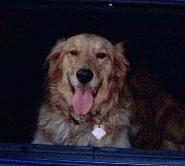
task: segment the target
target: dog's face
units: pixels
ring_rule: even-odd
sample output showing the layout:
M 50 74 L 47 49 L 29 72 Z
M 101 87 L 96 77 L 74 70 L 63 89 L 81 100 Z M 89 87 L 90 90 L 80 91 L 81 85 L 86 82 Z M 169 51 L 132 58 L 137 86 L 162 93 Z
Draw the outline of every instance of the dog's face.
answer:
M 64 41 L 60 41 L 53 49 L 48 57 L 49 63 L 49 81 L 56 84 L 57 93 L 60 93 L 63 97 L 68 106 L 71 106 L 74 113 L 79 116 L 81 115 L 85 115 L 92 110 L 97 109 L 111 100 L 113 96 L 116 97 L 114 94 L 118 95 L 123 83 L 126 71 L 129 64 L 123 55 L 123 52 L 121 44 L 113 45 L 107 40 L 99 36 L 91 34 L 83 34 L 71 37 Z

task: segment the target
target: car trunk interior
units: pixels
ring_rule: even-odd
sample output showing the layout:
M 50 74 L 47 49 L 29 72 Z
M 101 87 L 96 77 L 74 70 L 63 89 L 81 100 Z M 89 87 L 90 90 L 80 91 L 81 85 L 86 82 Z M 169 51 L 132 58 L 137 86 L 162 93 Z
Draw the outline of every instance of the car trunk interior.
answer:
M 125 3 L 118 1 L 114 3 L 103 2 L 79 3 L 71 3 L 55 1 L 55 4 L 50 1 L 46 3 L 9 3 L 1 4 L 0 9 L 0 50 L 1 54 L 0 67 L 1 78 L 0 85 L 0 142 L 5 143 L 28 143 L 32 141 L 34 131 L 36 126 L 38 111 L 44 92 L 44 85 L 46 78 L 46 73 L 47 69 L 44 65 L 45 60 L 50 50 L 58 39 L 65 38 L 76 34 L 85 33 L 94 33 L 105 37 L 114 43 L 123 41 L 127 58 L 130 64 L 130 69 L 141 69 L 147 71 L 161 80 L 167 92 L 183 105 L 185 104 L 185 37 L 185 9 L 184 5 L 178 4 L 162 5 L 133 3 L 129 1 Z

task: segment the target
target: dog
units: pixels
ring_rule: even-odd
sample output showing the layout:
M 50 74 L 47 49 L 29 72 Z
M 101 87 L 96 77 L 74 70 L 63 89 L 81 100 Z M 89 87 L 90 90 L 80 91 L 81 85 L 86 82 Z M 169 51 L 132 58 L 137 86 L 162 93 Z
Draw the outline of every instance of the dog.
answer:
M 131 99 L 131 103 L 132 117 L 130 117 L 130 126 L 129 139 L 131 146 L 138 149 L 151 150 L 185 150 L 185 107 L 177 101 L 177 99 L 166 91 L 164 86 L 160 79 L 148 72 L 144 70 L 140 69 L 134 69 L 128 73 L 126 82 L 127 90 L 127 94 Z
M 43 103 L 39 113 L 38 126 L 33 143 L 38 144 L 50 144 L 67 145 L 109 147 L 118 147 L 127 148 L 131 146 L 128 140 L 128 135 L 129 117 L 131 113 L 128 108 L 127 100 L 123 99 L 122 89 L 124 85 L 124 81 L 129 67 L 129 63 L 124 54 L 122 43 L 112 44 L 111 42 L 104 38 L 94 34 L 81 34 L 79 35 L 73 36 L 65 40 L 58 41 L 47 58 L 47 63 L 49 64 L 47 84 L 48 84 L 48 93 L 44 103 Z
M 128 148 L 132 147 L 147 150 L 164 150 L 168 149 L 177 150 L 185 150 L 185 145 L 184 139 L 185 137 L 185 120 L 184 108 L 180 106 L 174 98 L 166 93 L 160 81 L 147 72 L 142 70 L 131 70 L 129 63 L 125 56 L 124 48 L 122 43 L 113 44 L 103 37 L 93 34 L 80 34 L 58 41 L 46 59 L 46 63 L 48 64 L 47 93 L 46 97 L 39 111 L 38 126 L 32 143 L 37 144 L 48 144 L 105 147 L 111 147 Z

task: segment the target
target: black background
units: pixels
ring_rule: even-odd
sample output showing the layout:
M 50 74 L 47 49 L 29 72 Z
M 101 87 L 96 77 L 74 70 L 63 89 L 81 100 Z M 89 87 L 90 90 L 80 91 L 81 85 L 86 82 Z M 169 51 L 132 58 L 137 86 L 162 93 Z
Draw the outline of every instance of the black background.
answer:
M 163 9 L 162 10 L 142 9 L 130 8 L 126 7 L 117 9 L 113 7 L 78 7 L 64 7 L 59 5 L 55 6 L 31 5 L 7 5 L 5 6 L 0 6 L 0 83 L 0 141 L 5 142 L 27 142 L 31 141 L 37 117 L 37 112 L 43 92 L 43 86 L 46 70 L 43 65 L 46 57 L 52 47 L 58 39 L 85 32 L 98 34 L 103 36 L 115 43 L 120 41 L 124 41 L 127 56 L 132 68 L 140 68 L 145 69 L 157 76 L 163 81 L 167 91 L 177 97 L 180 102 L 183 102 L 185 95 L 185 16 L 184 12 L 172 9 L 172 11 Z

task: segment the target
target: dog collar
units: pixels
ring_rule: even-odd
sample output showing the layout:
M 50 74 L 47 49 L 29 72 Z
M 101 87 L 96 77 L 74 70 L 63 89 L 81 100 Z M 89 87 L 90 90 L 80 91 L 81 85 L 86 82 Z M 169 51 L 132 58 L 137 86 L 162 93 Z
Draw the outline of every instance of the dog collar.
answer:
M 71 115 L 70 116 L 71 119 L 75 125 L 80 125 L 80 121 L 79 121 L 76 119 Z

